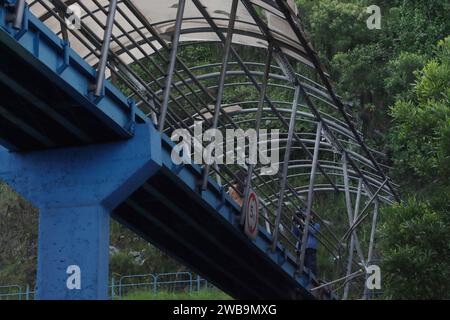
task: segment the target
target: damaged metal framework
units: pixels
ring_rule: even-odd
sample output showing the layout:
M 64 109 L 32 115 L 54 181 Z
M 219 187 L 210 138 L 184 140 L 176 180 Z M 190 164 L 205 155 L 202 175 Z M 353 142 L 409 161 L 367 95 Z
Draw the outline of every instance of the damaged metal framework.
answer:
M 97 69 L 97 80 L 92 89 L 96 96 L 101 96 L 103 79 L 107 78 L 134 99 L 137 107 L 150 117 L 161 132 L 169 133 L 182 127 L 192 133 L 195 121 L 203 121 L 203 130 L 214 128 L 222 130 L 237 128 L 276 129 L 280 129 L 280 151 L 282 158 L 278 175 L 273 177 L 263 175 L 258 165 L 248 165 L 243 197 L 247 197 L 251 187 L 259 195 L 264 212 L 259 223 L 273 236 L 273 244 L 281 243 L 297 257 L 298 273 L 302 272 L 305 258 L 305 248 L 297 249 L 293 226 L 304 223 L 303 242 L 305 243 L 312 216 L 324 226 L 318 233 L 321 254 L 326 254 L 333 270 L 325 281 L 343 289 L 342 298 L 348 298 L 351 281 L 363 280 L 364 270 L 373 260 L 377 219 L 380 206 L 398 201 L 395 184 L 385 175 L 384 155 L 367 146 L 349 107 L 343 104 L 332 88 L 329 78 L 302 28 L 298 10 L 293 0 L 28 0 L 28 4 L 32 12 L 64 40 L 91 65 Z M 225 188 L 232 188 L 237 179 L 234 167 L 216 164 L 204 167 L 204 179 L 200 183 L 199 192 L 206 188 L 210 174 Z M 329 207 L 333 208 L 333 201 L 345 201 L 345 209 L 337 214 L 349 221 L 346 229 L 315 208 L 317 199 L 329 202 Z M 209 48 L 219 55 L 206 61 L 200 56 L 195 64 L 183 58 L 187 48 Z M 79 26 L 68 24 L 74 14 L 74 5 L 80 9 Z M 358 233 L 364 225 L 369 231 L 369 240 L 364 244 Z M 298 212 L 305 212 L 305 220 L 299 218 Z

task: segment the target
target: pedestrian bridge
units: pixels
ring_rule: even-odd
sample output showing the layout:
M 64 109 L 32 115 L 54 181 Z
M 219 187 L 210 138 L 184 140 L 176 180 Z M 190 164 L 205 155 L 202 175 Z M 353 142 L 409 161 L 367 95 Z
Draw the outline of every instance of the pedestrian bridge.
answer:
M 370 294 L 362 286 L 366 268 L 373 259 L 379 207 L 398 201 L 395 184 L 385 175 L 384 155 L 367 147 L 351 110 L 333 90 L 328 78 L 303 30 L 294 1 L 246 0 L 120 0 L 29 0 L 0 0 L 0 144 L 0 178 L 33 203 L 40 211 L 37 290 L 37 299 L 106 299 L 108 285 L 109 221 L 112 217 L 192 269 L 235 298 L 268 299 L 326 299 L 347 298 L 351 289 L 363 289 L 365 298 Z M 281 153 L 276 175 L 264 173 L 261 165 L 243 164 L 247 176 L 243 179 L 236 176 L 238 165 L 175 164 L 171 158 L 175 144 L 170 138 L 177 128 L 192 133 L 195 122 L 202 122 L 204 132 L 209 129 L 280 130 L 278 146 L 268 151 Z M 295 235 L 292 231 L 297 225 L 307 231 L 313 217 L 323 225 L 317 236 L 319 243 L 319 274 L 315 275 L 304 266 L 305 250 L 299 247 Z M 253 190 L 259 204 L 256 232 L 250 238 L 243 230 L 249 215 L 228 195 L 232 189 L 247 203 Z M 346 208 L 332 218 L 319 211 L 324 200 L 332 208 L 334 199 L 343 199 Z M 236 190 L 236 184 L 244 185 L 243 190 Z

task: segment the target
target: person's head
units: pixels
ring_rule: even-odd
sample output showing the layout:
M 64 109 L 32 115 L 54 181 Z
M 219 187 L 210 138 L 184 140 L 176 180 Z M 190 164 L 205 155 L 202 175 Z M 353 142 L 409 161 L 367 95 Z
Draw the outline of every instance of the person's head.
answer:
M 314 224 L 316 220 L 315 217 L 314 213 L 311 212 L 309 218 L 310 223 L 313 224 Z M 301 215 L 301 219 L 304 221 L 306 221 L 307 217 L 307 215 L 305 211 L 303 211 Z
M 304 209 L 302 208 L 300 208 L 296 213 L 297 217 L 302 219 L 305 217 L 305 213 L 306 214 Z

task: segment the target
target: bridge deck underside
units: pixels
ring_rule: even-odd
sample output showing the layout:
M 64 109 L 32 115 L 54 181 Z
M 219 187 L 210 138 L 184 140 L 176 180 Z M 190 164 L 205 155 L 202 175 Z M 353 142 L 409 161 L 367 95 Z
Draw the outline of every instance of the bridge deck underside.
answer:
M 115 217 L 133 230 L 175 257 L 201 274 L 205 275 L 217 286 L 236 298 L 247 299 L 312 299 L 312 295 L 300 286 L 296 280 L 285 272 L 262 251 L 255 247 L 235 224 L 230 223 L 204 202 L 189 189 L 172 173 L 166 168 L 150 180 L 115 211 Z M 268 237 L 263 232 L 259 237 Z M 234 217 L 228 219 L 233 221 Z
M 134 120 L 141 123 L 146 121 L 138 110 L 135 118 L 132 107 L 123 93 L 106 81 L 104 82 L 101 96 L 94 96 L 93 92 L 96 76 L 95 69 L 84 61 L 70 46 L 42 24 L 36 17 L 27 13 L 25 17 L 24 28 L 20 30 L 13 28 L 7 17 L 11 10 L 2 6 L 0 13 L 0 143 L 10 150 L 19 151 L 26 151 L 83 145 L 115 141 L 132 136 L 132 124 Z
M 3 44 L 0 44 L 0 59 L 1 63 L 0 82 L 0 137 L 13 149 L 22 151 L 79 145 L 117 140 L 120 136 L 106 125 L 80 102 L 77 98 L 58 88 L 56 83 L 34 68 Z

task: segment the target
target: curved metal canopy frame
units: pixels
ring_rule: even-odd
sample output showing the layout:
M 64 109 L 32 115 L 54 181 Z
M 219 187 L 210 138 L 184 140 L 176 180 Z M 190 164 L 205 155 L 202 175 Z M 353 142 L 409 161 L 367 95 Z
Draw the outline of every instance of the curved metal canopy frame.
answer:
M 90 64 L 98 69 L 98 77 L 108 77 L 135 100 L 138 106 L 161 130 L 169 134 L 177 129 L 185 129 L 192 133 L 194 123 L 200 121 L 204 130 L 216 128 L 222 131 L 233 128 L 280 129 L 279 147 L 269 147 L 269 152 L 279 152 L 284 158 L 279 161 L 280 171 L 276 177 L 263 176 L 260 166 L 246 165 L 248 175 L 245 193 L 240 195 L 246 197 L 251 186 L 259 196 L 264 209 L 262 224 L 273 237 L 274 245 L 280 241 L 297 259 L 299 271 L 303 270 L 304 248 L 297 250 L 293 227 L 300 223 L 307 230 L 313 215 L 325 225 L 318 234 L 318 240 L 337 264 L 331 280 L 333 284 L 344 281 L 343 298 L 348 298 L 351 281 L 364 275 L 363 269 L 372 262 L 377 218 L 380 204 L 391 204 L 399 199 L 395 186 L 385 174 L 382 154 L 366 146 L 349 108 L 343 105 L 331 86 L 326 73 L 302 30 L 294 0 L 41 0 L 27 0 L 32 12 L 64 40 Z M 348 225 L 345 229 L 313 209 L 314 199 L 322 199 L 327 193 L 344 195 Z M 216 61 L 188 65 L 180 56 L 185 47 L 191 47 L 199 44 L 221 49 Z M 225 187 L 233 188 L 237 178 L 232 167 L 217 164 L 204 167 L 205 183 L 209 174 Z M 73 18 L 74 4 L 81 10 L 79 28 L 69 28 L 65 20 Z M 360 243 L 357 232 L 363 226 L 371 229 L 369 243 Z M 253 47 L 258 61 L 245 61 L 242 57 L 248 47 Z M 306 215 L 304 221 L 297 217 L 301 209 Z M 250 93 L 243 98 L 241 91 Z M 307 231 L 301 240 L 305 243 Z M 372 223 L 366 223 L 371 215 Z

